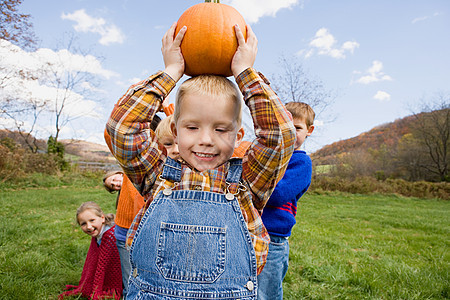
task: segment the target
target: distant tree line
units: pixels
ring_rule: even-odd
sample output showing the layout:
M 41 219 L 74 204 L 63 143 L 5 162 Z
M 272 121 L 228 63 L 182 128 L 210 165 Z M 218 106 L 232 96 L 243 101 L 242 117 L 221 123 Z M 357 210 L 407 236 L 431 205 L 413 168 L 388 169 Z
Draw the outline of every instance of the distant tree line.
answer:
M 392 179 L 402 179 L 412 181 L 450 182 L 449 174 L 450 158 L 449 150 L 450 132 L 450 96 L 441 94 L 434 97 L 429 105 L 425 105 L 420 112 L 412 115 L 413 121 L 408 123 L 409 127 L 406 133 L 402 135 L 400 139 L 394 141 L 387 139 L 377 147 L 359 147 L 352 151 L 342 152 L 333 156 L 333 160 L 327 161 L 327 168 L 323 165 L 316 168 L 316 174 L 327 173 L 328 176 L 335 176 L 353 180 L 362 176 L 374 177 L 379 180 Z

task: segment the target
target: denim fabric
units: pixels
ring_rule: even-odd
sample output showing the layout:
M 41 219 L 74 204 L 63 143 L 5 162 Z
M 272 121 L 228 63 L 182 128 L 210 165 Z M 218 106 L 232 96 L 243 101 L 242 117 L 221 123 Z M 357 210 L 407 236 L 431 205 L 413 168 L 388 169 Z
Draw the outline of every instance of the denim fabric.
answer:
M 120 258 L 122 275 L 123 289 L 123 299 L 126 299 L 128 283 L 129 276 L 131 271 L 130 254 L 126 247 L 125 241 L 122 241 L 116 240 L 116 242 L 119 253 Z
M 146 211 L 139 225 L 130 250 L 132 269 L 128 290 L 127 299 L 256 299 L 257 282 L 256 269 L 256 258 L 250 236 L 237 199 L 227 200 L 224 194 L 190 190 L 166 190 L 157 195 Z M 178 182 L 181 178 L 180 168 L 165 165 L 162 177 Z M 229 173 L 232 178 L 226 178 L 238 183 L 241 172 L 236 172 L 235 167 L 242 168 L 240 164 L 233 166 Z
M 283 300 L 283 294 L 282 283 L 288 269 L 289 251 L 289 243 L 287 238 L 270 235 L 271 240 L 266 264 L 262 272 L 258 276 L 258 300 Z

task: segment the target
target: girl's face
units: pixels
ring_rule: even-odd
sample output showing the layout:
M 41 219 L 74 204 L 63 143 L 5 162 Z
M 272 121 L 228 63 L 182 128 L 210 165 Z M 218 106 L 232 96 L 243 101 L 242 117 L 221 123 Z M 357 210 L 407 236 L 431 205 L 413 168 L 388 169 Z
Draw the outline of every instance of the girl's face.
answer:
M 106 178 L 105 181 L 105 185 L 109 187 L 111 189 L 115 191 L 116 191 L 120 190 L 123 182 L 123 174 L 121 173 L 117 173 L 113 175 Z
M 79 214 L 78 217 L 78 223 L 80 224 L 81 228 L 84 232 L 92 237 L 98 237 L 102 229 L 103 225 L 105 221 L 105 216 L 103 215 L 100 217 L 96 215 L 94 211 L 87 209 Z

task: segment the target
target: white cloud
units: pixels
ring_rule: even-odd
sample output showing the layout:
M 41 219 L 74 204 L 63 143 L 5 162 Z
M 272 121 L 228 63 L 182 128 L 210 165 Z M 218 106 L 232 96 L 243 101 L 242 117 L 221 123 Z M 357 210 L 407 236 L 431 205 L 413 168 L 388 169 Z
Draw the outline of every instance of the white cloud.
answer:
M 139 82 L 145 79 L 146 78 L 135 77 L 133 78 L 128 79 L 126 84 L 129 86 L 130 86 Z
M 112 71 L 104 69 L 101 65 L 101 62 L 95 57 L 91 55 L 83 55 L 71 53 L 67 49 L 63 49 L 56 52 L 52 50 L 42 48 L 37 51 L 40 56 L 46 60 L 44 61 L 51 63 L 55 65 L 59 65 L 62 70 L 70 72 L 84 72 L 89 73 L 95 75 L 99 75 L 107 79 L 118 76 L 118 74 Z
M 53 125 L 51 125 L 43 127 L 39 124 L 32 124 L 31 122 L 27 121 L 19 121 L 19 125 L 21 129 L 22 132 L 30 132 L 32 131 L 34 136 L 38 138 L 45 139 L 47 139 L 54 128 L 53 129 Z M 18 121 L 11 118 L 6 118 L 0 117 L 0 128 L 5 129 L 13 130 L 17 130 L 17 126 L 16 121 Z
M 82 135 L 87 137 L 84 139 L 89 142 L 96 143 L 102 145 L 106 145 L 105 139 L 104 137 L 104 133 L 102 132 L 94 132 L 89 135 L 85 134 Z
M 222 3 L 232 6 L 238 10 L 244 18 L 247 23 L 252 24 L 257 23 L 260 18 L 267 16 L 275 17 L 276 14 L 279 10 L 288 8 L 289 9 L 298 4 L 303 4 L 303 0 L 248 0 L 244 1 L 240 0 L 223 0 Z
M 64 95 L 65 105 L 63 113 L 64 116 L 70 118 L 82 116 L 85 117 L 99 118 L 101 116 L 97 113 L 100 109 L 94 101 L 85 99 L 82 95 L 70 90 L 64 90 L 49 86 L 40 84 L 37 80 L 26 80 L 19 78 L 12 78 L 9 83 L 9 84 L 0 89 L 2 95 L 9 96 L 14 99 L 19 99 L 16 101 L 25 101 L 21 99 L 26 99 L 26 101 L 32 101 L 37 104 L 46 104 L 49 108 L 57 106 L 62 100 L 60 95 Z
M 65 49 L 56 51 L 46 48 L 41 48 L 34 52 L 28 52 L 4 40 L 0 39 L 0 55 L 2 59 L 0 62 L 0 66 L 10 70 L 21 70 L 27 72 L 33 72 L 35 75 L 50 65 L 52 66 L 52 70 L 59 73 L 68 72 L 84 72 L 101 76 L 107 79 L 118 76 L 118 74 L 112 71 L 103 68 L 100 61 L 92 55 L 82 55 L 72 53 Z
M 359 47 L 359 43 L 355 41 L 348 41 L 344 42 L 341 46 L 338 46 L 338 43 L 334 36 L 329 32 L 327 28 L 320 28 L 316 33 L 314 37 L 309 44 L 310 48 L 307 50 L 302 50 L 297 53 L 299 55 L 304 55 L 305 58 L 309 58 L 317 52 L 318 55 L 324 55 L 339 59 L 343 59 L 346 57 L 346 53 L 354 53 L 355 49 Z
M 10 129 L 12 130 L 16 129 L 16 124 L 13 119 L 0 117 L 0 128 L 5 129 Z M 31 126 L 32 125 L 25 121 L 20 125 L 24 125 L 22 127 L 26 130 L 28 131 Z
M 324 125 L 324 122 L 321 120 L 314 120 L 313 126 L 314 125 L 315 127 L 319 127 Z
M 421 22 L 431 18 L 434 17 L 441 15 L 443 14 L 439 12 L 435 12 L 433 15 L 429 16 L 430 15 L 418 17 L 414 19 L 413 19 L 411 23 L 414 24 L 418 22 Z
M 357 83 L 366 84 L 368 84 L 373 82 L 386 81 L 391 81 L 393 80 L 391 76 L 387 75 L 382 72 L 383 66 L 382 62 L 376 60 L 372 62 L 372 66 L 366 71 L 365 75 L 356 80 Z M 353 72 L 356 74 L 360 74 L 362 72 L 357 71 Z
M 373 98 L 380 101 L 390 101 L 391 97 L 391 95 L 386 92 L 382 91 L 377 91 L 377 92 L 374 96 Z
M 96 87 L 91 84 L 92 83 L 87 82 L 83 82 L 82 84 L 81 82 L 81 87 L 84 89 L 97 93 L 105 94 L 109 93 L 107 91 Z
M 82 128 L 75 128 L 67 126 L 63 127 L 59 133 L 59 139 L 78 139 L 82 138 L 84 141 L 84 137 L 89 135 L 89 132 Z M 41 137 L 46 139 L 54 130 L 54 125 L 50 124 L 40 129 L 42 130 L 39 131 L 42 132 Z
M 124 35 L 118 27 L 113 24 L 109 24 L 102 18 L 95 18 L 90 16 L 86 13 L 84 9 L 81 9 L 69 14 L 62 13 L 61 18 L 64 20 L 70 20 L 76 22 L 76 25 L 74 25 L 74 29 L 78 32 L 90 32 L 100 34 L 101 38 L 100 37 L 99 43 L 106 46 L 115 43 L 123 43 L 125 38 Z
M 100 62 L 93 56 L 89 55 L 85 56 L 71 53 L 65 49 L 56 51 L 50 49 L 42 48 L 34 52 L 27 52 L 5 40 L 0 39 L 0 79 L 0 104 L 8 98 L 16 104 L 21 105 L 25 103 L 30 103 L 38 105 L 46 104 L 48 110 L 56 105 L 56 101 L 61 101 L 61 94 L 66 100 L 65 107 L 63 113 L 64 118 L 92 118 L 96 119 L 101 118 L 102 109 L 97 102 L 86 98 L 85 96 L 74 90 L 68 89 L 60 89 L 51 81 L 46 76 L 51 66 L 52 75 L 55 72 L 59 78 L 64 78 L 67 74 L 80 72 L 102 77 L 107 79 L 112 77 L 116 77 L 119 75 L 103 68 Z M 99 93 L 104 91 L 93 86 L 87 82 L 81 82 L 79 88 L 86 89 Z M 44 128 L 43 123 L 48 122 L 51 117 L 50 113 L 40 119 L 41 123 L 37 124 L 37 128 Z M 27 120 L 26 115 L 23 120 Z

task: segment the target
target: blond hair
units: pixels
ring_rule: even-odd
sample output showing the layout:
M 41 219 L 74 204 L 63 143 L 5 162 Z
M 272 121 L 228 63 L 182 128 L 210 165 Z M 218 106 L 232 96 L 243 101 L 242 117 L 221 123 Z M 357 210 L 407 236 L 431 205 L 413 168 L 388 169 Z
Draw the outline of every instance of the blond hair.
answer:
M 315 114 L 314 110 L 307 103 L 301 102 L 290 102 L 285 105 L 285 106 L 287 110 L 291 113 L 293 118 L 296 119 L 300 119 L 305 120 L 308 129 L 312 126 L 314 122 Z
M 165 137 L 173 137 L 173 135 L 171 127 L 171 123 L 172 123 L 174 118 L 173 115 L 169 115 L 169 116 L 163 119 L 158 125 L 158 126 L 155 131 L 156 137 L 159 140 Z
M 182 100 L 189 94 L 194 94 L 228 98 L 236 104 L 236 119 L 240 128 L 242 115 L 242 99 L 241 94 L 236 85 L 228 79 L 226 77 L 214 75 L 198 75 L 200 76 L 193 77 L 183 82 L 179 88 L 176 97 L 174 116 L 174 122 L 177 123 L 180 115 L 180 109 Z
M 104 214 L 102 210 L 98 204 L 94 202 L 90 201 L 89 202 L 85 202 L 80 205 L 76 212 L 76 219 L 78 224 L 80 225 L 78 218 L 79 214 L 80 214 L 87 210 L 91 210 L 96 216 L 100 217 L 105 216 L 105 224 L 108 225 L 112 225 L 114 221 L 114 214 L 110 213 L 108 214 Z

